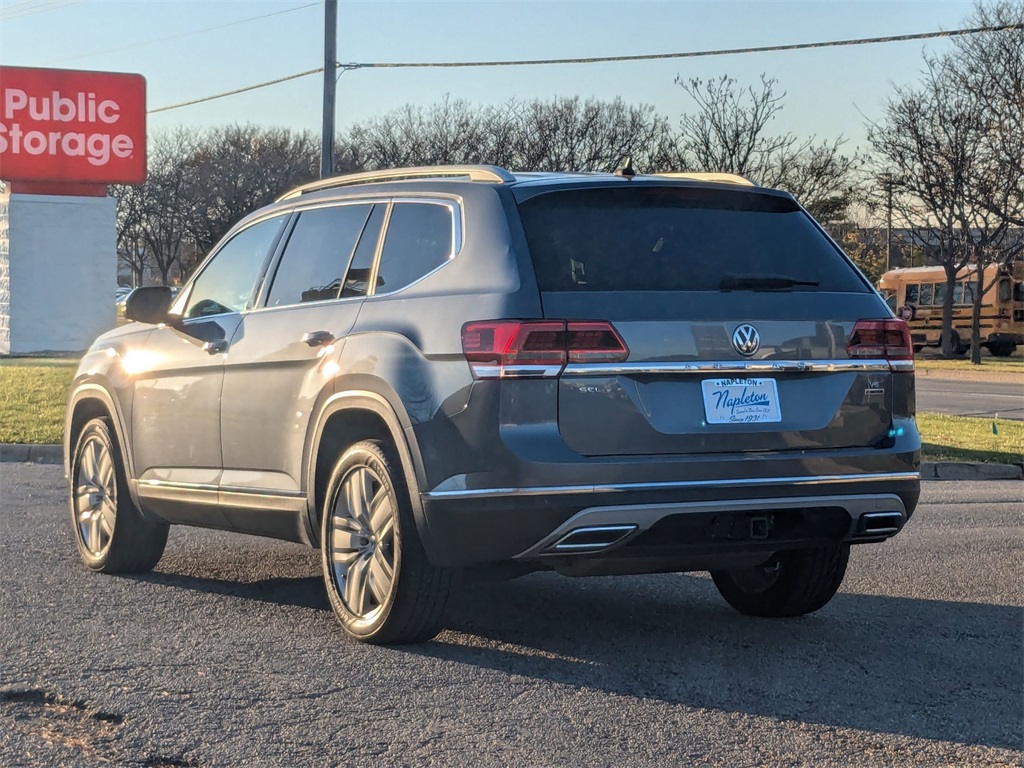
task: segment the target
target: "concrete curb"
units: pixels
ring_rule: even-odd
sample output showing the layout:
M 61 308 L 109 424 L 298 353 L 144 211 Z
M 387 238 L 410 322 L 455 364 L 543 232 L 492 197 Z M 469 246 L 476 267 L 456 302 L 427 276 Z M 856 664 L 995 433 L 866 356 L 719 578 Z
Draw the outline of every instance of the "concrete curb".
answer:
M 953 462 L 922 462 L 921 471 L 922 480 L 1021 480 L 1024 476 L 1024 469 L 1021 465 L 1009 464 L 1000 464 Z
M 973 463 L 959 462 L 925 462 L 921 466 L 921 480 L 1024 480 L 1024 466 L 1012 464 Z M 0 444 L 0 463 L 9 462 L 24 462 L 42 464 L 61 464 L 63 460 L 63 450 L 61 445 L 38 445 Z
M 61 464 L 63 460 L 63 449 L 61 445 L 33 445 L 0 443 L 0 463 L 13 462 L 25 462 L 43 464 Z
M 952 380 L 994 383 L 1020 383 L 1022 374 L 1010 372 L 966 371 L 946 369 L 915 368 L 915 377 L 942 380 Z

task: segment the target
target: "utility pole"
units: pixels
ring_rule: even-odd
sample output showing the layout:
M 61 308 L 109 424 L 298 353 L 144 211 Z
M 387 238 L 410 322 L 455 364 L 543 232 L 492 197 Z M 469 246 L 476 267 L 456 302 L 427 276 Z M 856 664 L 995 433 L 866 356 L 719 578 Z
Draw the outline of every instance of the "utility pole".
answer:
M 335 124 L 336 62 L 337 0 L 325 0 L 324 55 L 323 115 L 322 128 L 320 177 L 325 178 L 333 175 L 333 159 Z
M 888 172 L 883 175 L 887 196 L 886 256 L 886 270 L 892 270 L 892 222 L 893 200 L 893 174 Z

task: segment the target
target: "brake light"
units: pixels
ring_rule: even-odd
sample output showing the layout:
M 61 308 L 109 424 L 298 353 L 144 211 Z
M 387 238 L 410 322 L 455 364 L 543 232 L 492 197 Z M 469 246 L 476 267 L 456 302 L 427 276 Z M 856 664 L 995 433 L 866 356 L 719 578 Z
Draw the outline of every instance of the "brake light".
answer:
M 462 330 L 462 346 L 475 378 L 486 379 L 517 377 L 557 377 L 568 362 L 590 363 L 623 361 L 628 357 L 628 349 L 613 325 L 606 321 L 520 320 L 495 320 L 466 323 Z
M 859 359 L 884 359 L 892 361 L 913 361 L 913 349 L 909 327 L 905 321 L 898 319 L 886 319 L 882 320 L 860 320 L 855 323 L 854 328 L 847 345 L 848 357 Z

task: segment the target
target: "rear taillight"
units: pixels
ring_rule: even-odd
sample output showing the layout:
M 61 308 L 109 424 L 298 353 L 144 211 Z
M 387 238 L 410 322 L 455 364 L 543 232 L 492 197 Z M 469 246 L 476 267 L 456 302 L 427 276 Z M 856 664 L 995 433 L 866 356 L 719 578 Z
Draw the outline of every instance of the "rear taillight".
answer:
M 603 321 L 517 320 L 493 320 L 467 323 L 462 330 L 462 346 L 475 378 L 486 379 L 517 377 L 554 377 L 559 375 L 567 363 L 619 362 L 627 359 L 629 352 L 625 344 L 611 323 Z
M 913 349 L 909 327 L 905 321 L 897 319 L 885 319 L 883 320 L 860 320 L 856 322 L 847 346 L 847 352 L 850 358 L 861 359 L 884 359 L 892 361 L 913 361 Z

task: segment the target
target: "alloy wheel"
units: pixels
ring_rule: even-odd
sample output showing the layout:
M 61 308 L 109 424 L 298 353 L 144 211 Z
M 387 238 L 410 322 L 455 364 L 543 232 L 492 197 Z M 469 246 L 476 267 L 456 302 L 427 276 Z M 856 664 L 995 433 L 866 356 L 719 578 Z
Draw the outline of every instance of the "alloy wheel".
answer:
M 389 488 L 372 468 L 362 465 L 353 468 L 343 480 L 331 513 L 330 538 L 330 553 L 333 576 L 340 597 L 346 609 L 361 620 L 371 620 L 384 606 L 393 588 L 395 577 L 395 508 Z
M 88 436 L 80 446 L 75 479 L 75 514 L 78 533 L 87 551 L 94 557 L 101 557 L 110 546 L 116 521 L 117 507 L 117 487 L 114 462 L 108 446 L 98 434 Z

